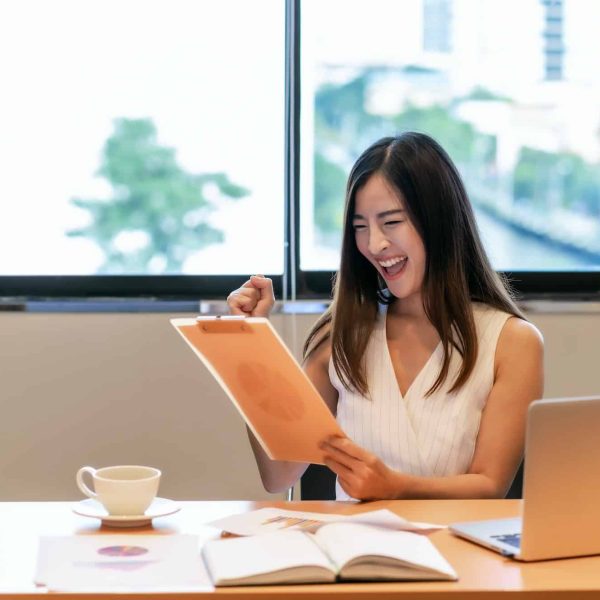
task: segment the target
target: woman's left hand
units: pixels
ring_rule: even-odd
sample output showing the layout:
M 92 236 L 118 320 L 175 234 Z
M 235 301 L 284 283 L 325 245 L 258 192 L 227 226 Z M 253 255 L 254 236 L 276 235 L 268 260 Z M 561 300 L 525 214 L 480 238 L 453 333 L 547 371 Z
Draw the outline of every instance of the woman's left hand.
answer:
M 334 436 L 321 443 L 320 447 L 324 452 L 324 463 L 338 476 L 338 480 L 345 492 L 353 498 L 361 500 L 388 499 L 401 498 L 406 487 L 406 476 L 387 467 L 377 456 L 358 446 L 348 438 Z

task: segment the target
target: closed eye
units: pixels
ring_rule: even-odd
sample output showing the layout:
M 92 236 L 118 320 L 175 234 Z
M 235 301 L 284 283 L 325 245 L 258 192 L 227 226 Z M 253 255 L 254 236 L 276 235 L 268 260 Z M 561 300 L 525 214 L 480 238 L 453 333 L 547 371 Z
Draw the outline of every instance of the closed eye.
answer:
M 353 225 L 354 231 L 358 231 L 366 229 L 366 225 L 362 224 L 358 224 L 356 223 Z
M 384 225 L 389 226 L 393 226 L 405 222 L 402 220 L 392 220 L 390 221 L 385 221 Z

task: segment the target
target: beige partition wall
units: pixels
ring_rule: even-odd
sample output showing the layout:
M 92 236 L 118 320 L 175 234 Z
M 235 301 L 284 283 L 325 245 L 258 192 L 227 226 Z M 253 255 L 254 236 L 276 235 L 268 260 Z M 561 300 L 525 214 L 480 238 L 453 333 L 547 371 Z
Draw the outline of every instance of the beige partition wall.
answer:
M 162 313 L 118 314 L 49 314 L 16 312 L 0 314 L 0 500 L 71 499 L 81 498 L 74 482 L 74 474 L 81 465 L 146 464 L 159 467 L 165 472 L 159 495 L 181 499 L 245 499 L 270 497 L 262 489 L 240 417 L 209 374 L 168 323 L 170 315 Z M 546 396 L 600 393 L 600 376 L 598 370 L 598 341 L 600 337 L 600 311 L 572 312 L 548 312 L 531 312 L 531 318 L 545 334 L 547 353 L 547 375 Z M 306 332 L 318 315 L 274 315 L 273 323 L 297 355 Z

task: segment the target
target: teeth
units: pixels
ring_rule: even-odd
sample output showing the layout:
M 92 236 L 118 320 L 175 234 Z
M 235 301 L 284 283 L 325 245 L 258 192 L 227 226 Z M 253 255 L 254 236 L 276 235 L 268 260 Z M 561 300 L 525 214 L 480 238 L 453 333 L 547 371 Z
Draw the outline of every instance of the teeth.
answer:
M 394 258 L 389 259 L 382 261 L 378 261 L 381 266 L 385 268 L 387 268 L 391 267 L 399 262 L 407 260 L 407 257 L 396 257 Z

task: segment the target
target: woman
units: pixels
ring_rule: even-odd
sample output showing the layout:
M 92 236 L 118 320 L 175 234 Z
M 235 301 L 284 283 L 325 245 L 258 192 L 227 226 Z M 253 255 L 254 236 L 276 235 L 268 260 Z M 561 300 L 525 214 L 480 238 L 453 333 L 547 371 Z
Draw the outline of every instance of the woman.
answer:
M 480 240 L 471 206 L 459 174 L 445 151 L 430 137 L 414 132 L 378 140 L 361 155 L 350 172 L 347 188 L 340 269 L 336 279 L 332 304 L 311 330 L 304 348 L 304 369 L 348 436 L 323 440 L 326 465 L 337 474 L 337 499 L 430 498 L 503 498 L 522 459 L 527 408 L 531 401 L 543 395 L 543 342 L 539 331 L 523 317 L 499 276 L 493 271 Z M 267 317 L 273 304 L 272 283 L 266 278 L 256 275 L 227 298 L 232 313 Z M 268 491 L 283 491 L 297 480 L 308 465 L 270 460 L 251 434 L 251 441 L 264 485 Z

